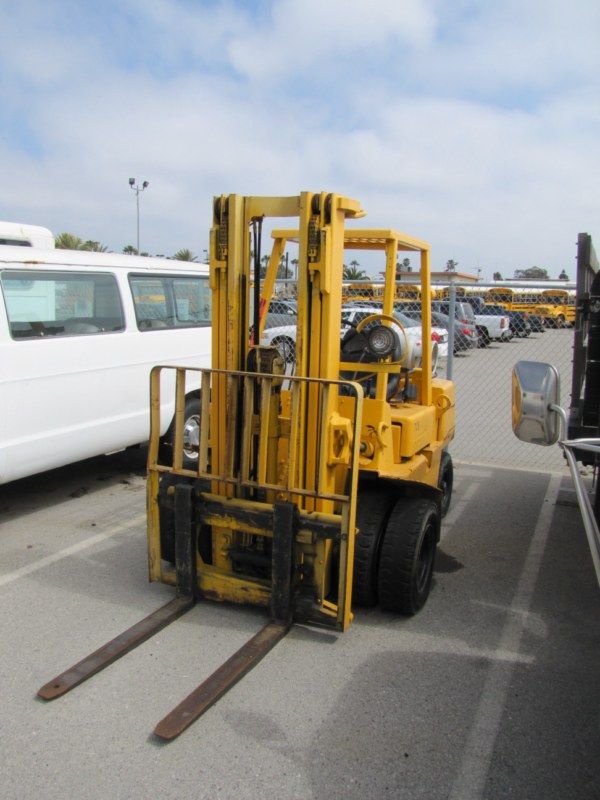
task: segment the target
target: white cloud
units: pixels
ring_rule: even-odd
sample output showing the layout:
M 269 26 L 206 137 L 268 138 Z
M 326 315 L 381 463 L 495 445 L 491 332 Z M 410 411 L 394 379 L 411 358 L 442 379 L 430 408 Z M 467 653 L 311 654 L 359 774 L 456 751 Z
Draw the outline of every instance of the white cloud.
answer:
M 316 80 L 324 67 L 339 59 L 360 59 L 362 52 L 390 45 L 397 47 L 415 45 L 425 46 L 431 39 L 436 22 L 426 3 L 419 0 L 371 0 L 367 2 L 359 0 L 277 0 L 272 5 L 272 22 L 253 31 L 244 31 L 230 43 L 229 51 L 234 68 L 254 80 L 264 80 L 274 83 L 289 75 L 297 75 L 310 70 Z
M 600 28 L 600 6 L 591 0 L 576 0 L 568 4 L 559 0 L 505 0 L 501 3 L 491 0 L 464 3 L 460 14 L 452 4 L 439 6 L 443 15 L 439 22 L 441 30 L 446 32 L 429 51 L 416 53 L 413 64 L 415 80 L 431 91 L 447 91 L 455 94 L 466 91 L 490 97 L 499 92 L 511 93 L 502 98 L 507 105 L 533 100 L 528 95 L 523 98 L 522 91 L 556 91 L 583 81 L 592 81 L 598 86 L 600 63 L 600 52 L 597 41 Z
M 60 31 L 44 17 L 36 28 L 33 4 L 22 4 L 16 22 L 7 21 L 2 36 L 5 79 L 0 89 L 5 115 L 0 138 L 3 180 L 0 186 L 0 217 L 71 231 L 118 249 L 135 238 L 135 201 L 126 181 L 130 175 L 151 181 L 141 200 L 143 248 L 168 254 L 186 245 L 197 252 L 206 246 L 213 193 L 291 194 L 303 189 L 334 190 L 357 197 L 369 213 L 367 224 L 397 227 L 431 242 L 436 265 L 453 256 L 466 270 L 478 266 L 511 274 L 514 268 L 539 262 L 554 272 L 572 263 L 576 233 L 594 228 L 600 218 L 598 150 L 600 111 L 597 101 L 598 70 L 589 69 L 589 53 L 576 55 L 571 40 L 558 49 L 563 16 L 552 3 L 548 15 L 528 19 L 538 34 L 532 66 L 525 65 L 526 55 L 507 49 L 511 27 L 494 4 L 452 6 L 465 17 L 464 24 L 433 15 L 430 4 L 382 2 L 376 4 L 282 0 L 272 5 L 272 15 L 255 21 L 232 4 L 185 4 L 158 0 L 129 0 L 127 8 L 139 30 L 139 39 L 123 52 L 129 29 L 121 17 L 107 22 L 106 29 L 117 32 L 108 39 L 91 25 L 80 37 Z M 313 78 L 330 76 L 331 96 L 316 84 L 296 93 L 308 67 Z M 572 11 L 581 8 L 580 22 L 589 28 L 594 13 L 589 3 L 574 1 Z M 17 29 L 30 22 L 27 56 L 18 52 Z M 541 66 L 552 61 L 553 81 L 546 81 Z M 230 51 L 243 78 L 226 66 Z M 514 28 L 513 41 L 522 43 L 528 32 Z M 212 31 L 209 49 L 202 43 L 208 30 Z M 541 95 L 530 87 L 545 80 Z M 529 15 L 541 5 L 527 4 Z M 390 50 L 404 58 L 389 60 Z M 414 88 L 420 80 L 428 91 Z

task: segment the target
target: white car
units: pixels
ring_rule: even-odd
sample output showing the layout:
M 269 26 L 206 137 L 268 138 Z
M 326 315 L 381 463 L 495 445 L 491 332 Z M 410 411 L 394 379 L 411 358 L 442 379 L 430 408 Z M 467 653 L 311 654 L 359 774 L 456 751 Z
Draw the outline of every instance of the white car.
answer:
M 393 315 L 399 322 L 404 329 L 408 338 L 414 346 L 422 349 L 422 331 L 420 323 L 399 311 L 394 311 Z M 382 313 L 380 307 L 358 306 L 355 308 L 344 308 L 342 311 L 342 323 L 346 325 L 355 325 L 369 315 Z M 437 357 L 447 358 L 448 353 L 448 333 L 446 329 L 441 327 L 431 326 L 431 338 L 432 342 L 437 344 Z
M 296 350 L 296 325 L 285 325 L 265 329 L 261 337 L 261 345 L 273 345 L 278 348 L 286 363 L 291 363 L 295 360 Z M 394 313 L 405 332 L 417 366 L 420 364 L 420 355 L 422 351 L 422 333 L 420 324 L 398 311 Z M 342 310 L 340 335 L 342 339 L 350 326 L 356 325 L 363 319 L 373 314 L 381 314 L 381 308 L 363 306 L 354 308 L 346 308 Z M 436 371 L 438 359 L 447 357 L 448 349 L 448 334 L 446 329 L 439 327 L 431 327 L 432 349 L 432 373 Z
M 260 343 L 264 346 L 276 346 L 287 364 L 294 362 L 296 357 L 296 325 L 284 325 L 265 329 L 262 333 Z

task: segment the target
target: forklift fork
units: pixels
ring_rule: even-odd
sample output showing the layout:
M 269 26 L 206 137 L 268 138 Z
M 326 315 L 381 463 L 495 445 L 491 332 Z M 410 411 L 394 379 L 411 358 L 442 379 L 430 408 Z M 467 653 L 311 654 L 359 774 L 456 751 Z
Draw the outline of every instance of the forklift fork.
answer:
M 292 503 L 275 504 L 273 532 L 271 620 L 155 726 L 154 734 L 165 742 L 174 739 L 196 720 L 261 660 L 288 632 L 292 623 L 291 579 L 294 536 L 297 524 L 297 509 Z M 196 531 L 192 519 L 192 487 L 188 484 L 178 484 L 175 488 L 175 549 L 177 596 L 169 602 L 100 648 L 41 687 L 37 695 L 47 701 L 58 698 L 103 669 L 139 645 L 193 607 L 197 598 L 196 556 L 197 550 Z

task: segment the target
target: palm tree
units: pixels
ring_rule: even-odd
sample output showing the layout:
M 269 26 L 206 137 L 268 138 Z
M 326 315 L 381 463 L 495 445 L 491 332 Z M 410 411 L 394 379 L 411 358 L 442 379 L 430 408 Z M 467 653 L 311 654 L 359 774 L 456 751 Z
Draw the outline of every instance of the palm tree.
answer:
M 186 248 L 184 248 L 179 250 L 173 255 L 173 259 L 183 261 L 197 262 L 198 257 L 192 253 L 192 251 Z
M 126 254 L 133 255 L 137 255 L 138 253 L 138 249 L 131 245 L 126 245 L 123 249 L 123 253 Z
M 86 242 L 82 243 L 78 249 L 86 251 L 97 252 L 107 252 L 107 247 L 100 244 L 99 242 L 91 240 L 87 240 Z
M 55 248 L 60 249 L 76 250 L 81 249 L 84 240 L 68 232 L 64 232 L 55 237 Z
M 399 273 L 403 271 L 408 272 L 412 271 L 411 263 L 410 258 L 406 257 L 401 261 L 397 261 L 396 266 L 396 278 L 400 280 L 400 275 Z
M 343 278 L 346 280 L 363 280 L 368 277 L 364 270 L 358 268 L 358 262 L 354 261 L 349 265 L 351 266 L 345 265 L 343 267 Z
M 445 271 L 450 272 L 456 272 L 457 266 L 458 268 L 458 262 L 457 262 L 452 259 L 451 259 L 447 261 Z

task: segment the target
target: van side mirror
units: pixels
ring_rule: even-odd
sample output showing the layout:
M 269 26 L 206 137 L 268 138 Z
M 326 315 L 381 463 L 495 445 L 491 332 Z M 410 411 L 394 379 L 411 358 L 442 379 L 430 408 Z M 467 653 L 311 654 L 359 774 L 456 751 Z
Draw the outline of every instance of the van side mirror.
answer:
M 547 363 L 527 361 L 520 361 L 515 364 L 512 374 L 512 430 L 519 439 L 526 442 L 548 446 L 557 443 L 561 429 L 560 413 L 550 407 L 560 405 L 560 377 L 557 368 Z

